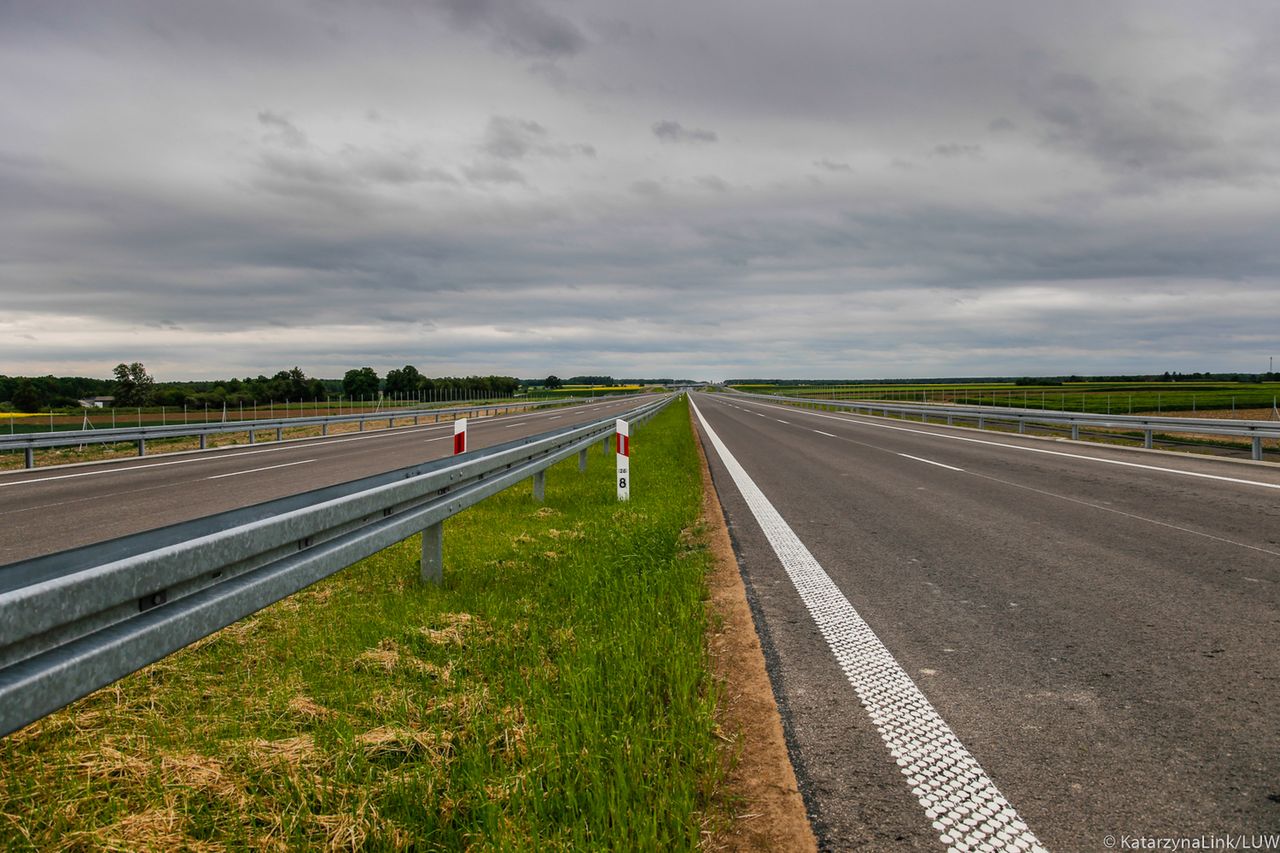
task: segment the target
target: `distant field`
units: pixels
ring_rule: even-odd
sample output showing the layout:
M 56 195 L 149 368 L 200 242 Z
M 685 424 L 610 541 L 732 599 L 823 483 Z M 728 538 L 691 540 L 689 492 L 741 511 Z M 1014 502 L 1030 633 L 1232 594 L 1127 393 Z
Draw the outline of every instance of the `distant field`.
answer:
M 610 394 L 629 394 L 642 392 L 648 386 L 632 385 L 598 386 L 578 385 L 564 385 L 557 389 L 544 389 L 540 388 L 530 389 L 527 396 L 531 398 L 545 399 L 558 397 L 599 396 Z
M 1250 409 L 1273 411 L 1280 394 L 1280 383 L 1171 382 L 1081 382 L 1056 385 L 1016 385 L 1011 383 L 935 384 L 906 384 L 894 385 L 860 384 L 794 386 L 762 385 L 738 385 L 734 387 L 747 392 L 827 399 L 908 401 L 965 405 L 981 405 L 1113 414 L 1192 412 L 1214 411 L 1228 414 Z

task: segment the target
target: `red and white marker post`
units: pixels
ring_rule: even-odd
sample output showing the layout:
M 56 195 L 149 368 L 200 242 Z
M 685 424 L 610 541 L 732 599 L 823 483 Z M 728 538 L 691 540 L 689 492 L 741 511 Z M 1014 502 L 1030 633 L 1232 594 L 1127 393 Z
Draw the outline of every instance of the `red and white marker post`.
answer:
M 630 454 L 629 423 L 619 418 L 616 422 L 616 453 L 617 475 L 617 496 L 619 501 L 629 501 L 630 489 L 629 458 Z
M 459 418 L 454 421 L 454 455 L 465 453 L 467 449 L 467 418 Z

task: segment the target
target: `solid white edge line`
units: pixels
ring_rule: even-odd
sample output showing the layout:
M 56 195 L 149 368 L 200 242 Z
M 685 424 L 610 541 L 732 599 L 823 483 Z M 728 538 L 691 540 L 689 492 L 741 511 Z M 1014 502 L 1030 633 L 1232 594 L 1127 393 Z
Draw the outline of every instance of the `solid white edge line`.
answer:
M 271 466 L 232 472 L 207 477 L 204 479 L 211 480 L 218 479 L 272 470 L 304 464 L 316 461 L 315 459 L 307 459 Z
M 894 426 L 857 419 L 852 416 L 841 417 L 800 410 L 801 414 L 838 421 L 843 423 L 922 435 L 938 438 L 986 445 L 996 447 L 1069 458 L 1099 463 L 1212 480 L 1280 490 L 1280 484 L 1257 481 L 1131 462 L 1094 457 L 1086 455 L 986 440 L 969 437 Z M 775 406 L 770 404 L 755 403 L 762 406 L 788 411 L 797 411 L 796 407 Z
M 942 841 L 951 851 L 958 851 L 1046 850 L 972 756 L 728 449 L 690 398 L 690 403 L 702 427 L 747 504 L 864 707 Z
M 903 453 L 897 453 L 898 456 L 920 462 L 955 471 L 963 473 L 964 469 L 927 459 Z

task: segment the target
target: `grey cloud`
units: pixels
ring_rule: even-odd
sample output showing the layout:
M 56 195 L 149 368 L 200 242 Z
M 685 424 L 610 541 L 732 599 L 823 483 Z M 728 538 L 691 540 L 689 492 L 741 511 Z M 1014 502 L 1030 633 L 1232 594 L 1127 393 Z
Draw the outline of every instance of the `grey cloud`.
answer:
M 638 196 L 646 198 L 658 198 L 665 195 L 665 191 L 661 184 L 653 180 L 645 179 L 635 181 L 630 184 L 629 188 L 632 193 Z
M 670 120 L 663 120 L 654 123 L 651 128 L 654 135 L 663 142 L 687 143 L 692 144 L 714 142 L 718 140 L 718 135 L 713 131 L 702 129 L 687 129 L 678 122 Z
M 491 156 L 503 159 L 520 159 L 544 140 L 547 134 L 546 130 L 539 122 L 496 116 L 491 118 L 486 133 L 486 139 L 482 146 L 483 150 Z
M 523 173 L 507 164 L 498 162 L 483 163 L 463 168 L 463 173 L 468 180 L 476 184 L 523 184 L 528 183 Z
M 597 154 L 595 147 L 589 144 L 569 144 L 550 141 L 548 130 L 541 124 L 535 121 L 503 116 L 494 116 L 489 120 L 481 150 L 489 156 L 501 160 L 520 160 L 531 154 L 560 158 L 579 156 L 594 158 Z
M 1089 158 L 1104 169 L 1128 176 L 1147 175 L 1151 180 L 1176 181 L 1194 180 L 1231 181 L 1275 173 L 1275 166 L 1266 162 L 1256 143 L 1232 138 L 1225 132 L 1219 105 L 1207 96 L 1188 93 L 1183 98 L 1164 91 L 1152 91 L 1138 83 L 1109 82 L 1105 85 L 1080 72 L 1050 72 L 1030 82 L 1024 94 L 1042 124 L 1044 144 Z
M 437 5 L 454 25 L 462 29 L 484 31 L 500 46 L 521 54 L 542 57 L 566 57 L 575 55 L 587 46 L 586 38 L 572 21 L 548 11 L 531 0 L 437 0 Z
M 1247 3 L 1236 13 L 1143 1 L 1049 9 L 1039 4 L 953 4 L 828 6 L 599 0 L 590 13 L 562 5 L 378 3 L 101 4 L 69 2 L 0 6 L 0 79 L 22 83 L 0 88 L 0 247 L 6 308 L 0 315 L 0 359 L 10 371 L 107 373 L 116 362 L 142 358 L 169 378 L 266 372 L 294 364 L 331 377 L 358 363 L 444 372 L 903 375 L 1247 368 L 1280 322 L 1275 71 L 1277 12 Z M 735 128 L 733 145 L 658 150 L 636 129 L 666 115 Z M 662 143 L 714 141 L 715 133 L 668 119 L 651 126 Z M 92 134 L 66 132 L 111 114 Z M 876 28 L 853 25 L 874 12 Z
M 948 143 L 945 143 L 934 146 L 933 153 L 937 156 L 951 158 L 963 157 L 976 158 L 982 156 L 982 146 L 974 144 Z
M 312 150 L 300 152 L 264 152 L 259 161 L 259 171 L 253 180 L 254 187 L 278 195 L 310 198 L 346 208 L 363 207 L 372 201 L 367 194 L 378 187 L 401 188 L 420 184 L 455 185 L 460 183 L 456 177 L 443 169 L 425 165 L 411 154 L 373 151 L 349 146 L 336 154 L 326 154 Z
M 272 111 L 260 111 L 257 116 L 259 123 L 273 131 L 271 138 L 286 146 L 294 148 L 304 148 L 308 146 L 308 140 L 306 136 L 299 128 L 283 115 Z

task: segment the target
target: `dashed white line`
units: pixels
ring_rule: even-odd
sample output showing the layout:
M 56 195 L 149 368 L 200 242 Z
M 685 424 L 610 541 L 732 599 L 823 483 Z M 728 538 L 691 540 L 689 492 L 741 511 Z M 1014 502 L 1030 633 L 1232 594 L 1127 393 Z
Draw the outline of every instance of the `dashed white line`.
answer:
M 380 430 L 366 434 L 344 437 L 312 437 L 300 440 L 314 442 L 314 445 L 300 445 L 289 442 L 278 446 L 256 449 L 242 449 L 235 445 L 202 451 L 206 454 L 188 458 L 123 467 L 119 466 L 108 466 L 88 471 L 0 482 L 0 488 L 125 472 L 139 471 L 160 467 L 226 460 L 244 456 L 278 452 L 295 449 L 301 446 L 319 446 L 324 447 L 358 441 L 399 437 L 410 431 L 431 431 L 450 428 L 449 424 L 439 425 L 434 424 L 397 427 L 393 430 Z M 507 425 L 507 428 L 524 425 L 529 422 L 520 422 Z M 508 416 L 495 416 L 502 419 Z
M 208 480 L 218 479 L 272 470 L 304 464 L 316 461 L 315 459 L 306 459 L 277 465 L 226 473 L 207 477 Z
M 1045 851 L 1041 844 L 962 743 L 734 457 L 690 399 L 693 410 L 848 679 L 941 840 L 952 851 L 991 851 L 1018 850 Z
M 954 471 L 963 472 L 964 469 L 931 460 L 902 453 L 896 454 L 901 457 L 928 464 Z
M 911 433 L 936 438 L 965 442 L 1021 451 L 1055 456 L 1184 476 L 1280 490 L 1280 483 L 1272 483 L 1138 463 L 1000 442 L 876 423 L 848 416 L 843 417 L 810 412 L 802 412 L 808 416 L 834 420 L 847 424 Z M 756 404 L 774 408 L 785 408 L 768 404 Z
M 815 430 L 811 430 L 816 433 L 824 436 L 836 438 L 837 436 L 833 434 L 819 430 L 813 429 Z
M 790 425 L 790 422 L 780 419 L 774 419 L 779 423 Z

